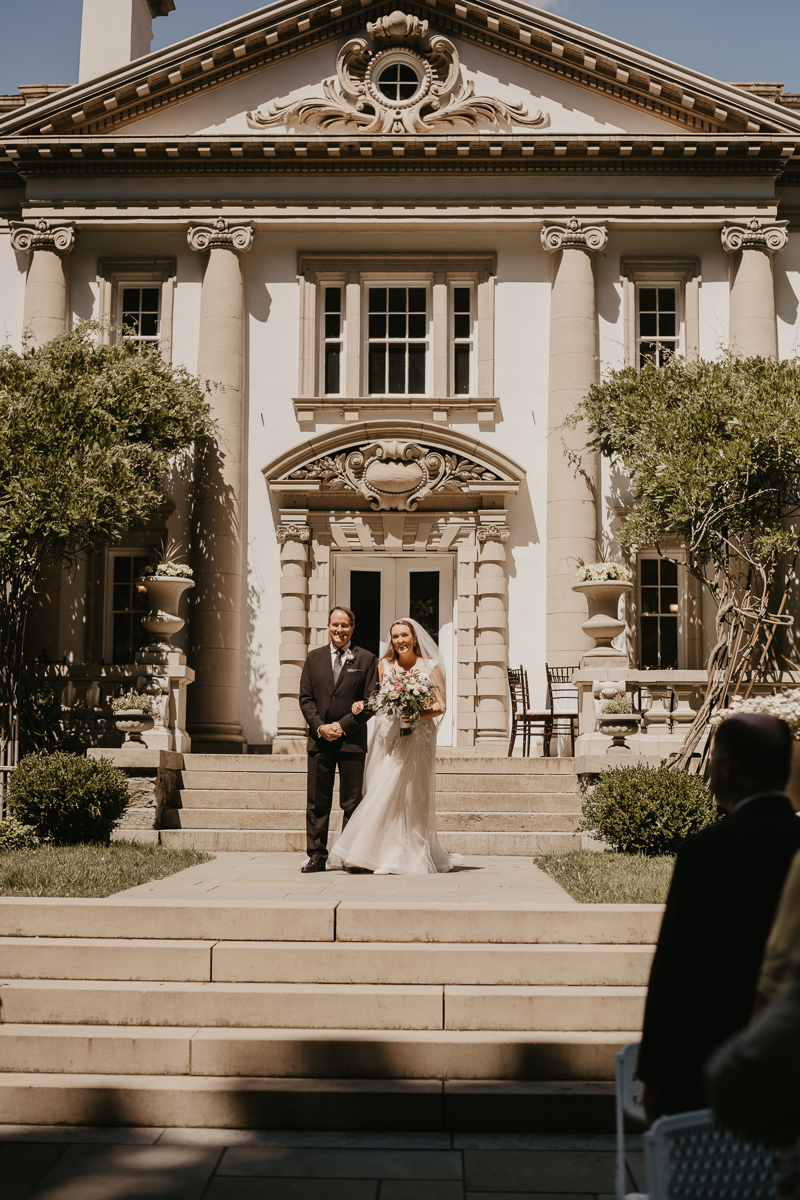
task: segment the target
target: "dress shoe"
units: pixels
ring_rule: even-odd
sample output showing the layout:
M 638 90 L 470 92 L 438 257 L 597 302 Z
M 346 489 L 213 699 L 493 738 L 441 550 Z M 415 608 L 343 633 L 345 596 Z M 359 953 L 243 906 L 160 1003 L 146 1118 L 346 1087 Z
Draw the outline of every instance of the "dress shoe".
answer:
M 346 866 L 345 869 L 347 873 L 356 874 L 372 874 L 373 872 L 368 869 L 355 866 Z
M 301 873 L 312 873 L 324 871 L 326 870 L 326 860 L 321 858 L 311 858 L 301 869 Z

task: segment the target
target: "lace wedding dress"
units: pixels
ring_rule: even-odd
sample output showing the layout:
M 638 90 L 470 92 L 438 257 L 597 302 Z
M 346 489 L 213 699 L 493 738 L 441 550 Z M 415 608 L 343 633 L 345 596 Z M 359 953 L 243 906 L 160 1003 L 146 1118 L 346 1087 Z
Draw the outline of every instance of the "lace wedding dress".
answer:
M 446 854 L 438 841 L 435 819 L 435 765 L 438 718 L 419 721 L 409 736 L 400 737 L 400 720 L 381 711 L 374 717 L 374 731 L 366 765 L 364 797 L 330 852 L 327 867 L 331 869 L 346 865 L 365 868 L 377 874 L 430 874 L 448 871 L 463 862 L 462 856 Z M 423 656 L 425 672 L 439 685 L 442 708 L 446 707 L 444 666 L 435 643 L 416 622 L 407 621 L 413 628 Z M 384 669 L 390 670 L 395 666 L 387 662 Z

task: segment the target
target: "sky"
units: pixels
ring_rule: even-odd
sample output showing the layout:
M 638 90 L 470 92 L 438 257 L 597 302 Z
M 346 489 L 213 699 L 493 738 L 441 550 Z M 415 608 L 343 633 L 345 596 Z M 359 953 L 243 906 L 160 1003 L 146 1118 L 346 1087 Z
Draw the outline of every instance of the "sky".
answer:
M 559 15 L 722 80 L 784 82 L 787 92 L 800 92 L 800 5 L 797 0 L 760 0 L 756 7 L 751 0 L 673 0 L 668 4 L 655 0 L 554 0 L 542 6 Z M 18 84 L 77 82 L 82 0 L 0 0 L 2 35 L 0 42 L 0 94 L 16 94 Z M 165 18 L 154 20 L 154 51 L 254 10 L 253 0 L 176 0 L 176 10 Z M 402 0 L 387 0 L 387 10 L 402 6 Z

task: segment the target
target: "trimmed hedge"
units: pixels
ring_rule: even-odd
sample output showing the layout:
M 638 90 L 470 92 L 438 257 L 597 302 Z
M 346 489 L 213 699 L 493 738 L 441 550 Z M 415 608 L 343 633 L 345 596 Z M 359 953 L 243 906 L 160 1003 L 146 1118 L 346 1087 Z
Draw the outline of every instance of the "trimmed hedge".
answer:
M 612 768 L 601 773 L 593 791 L 584 798 L 581 831 L 591 833 L 619 852 L 653 856 L 675 854 L 686 837 L 719 819 L 718 814 L 704 779 L 660 766 L 656 768 L 639 764 Z
M 37 836 L 63 845 L 90 842 L 108 842 L 111 833 L 125 809 L 129 798 L 128 780 L 124 772 L 114 767 L 109 760 L 88 758 L 76 754 L 58 751 L 51 754 L 31 754 L 24 756 L 10 776 L 8 806 L 18 821 L 33 828 Z

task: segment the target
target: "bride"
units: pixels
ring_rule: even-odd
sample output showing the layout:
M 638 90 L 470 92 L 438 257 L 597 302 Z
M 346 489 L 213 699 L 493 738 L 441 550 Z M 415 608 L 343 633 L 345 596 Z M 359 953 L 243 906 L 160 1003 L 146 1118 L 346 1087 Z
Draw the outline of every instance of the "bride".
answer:
M 327 867 L 386 874 L 429 874 L 447 871 L 464 860 L 459 855 L 446 855 L 438 841 L 435 822 L 435 765 L 437 730 L 446 709 L 446 678 L 443 658 L 435 642 L 416 621 L 403 617 L 391 626 L 388 648 L 378 665 L 381 682 L 388 672 L 398 675 L 408 671 L 427 676 L 437 689 L 437 699 L 422 713 L 410 736 L 402 736 L 400 719 L 384 711 L 378 711 L 374 721 L 374 733 L 366 764 L 365 795 L 330 852 Z M 361 711 L 364 702 L 353 704 L 354 715 Z

